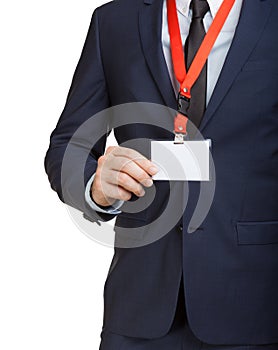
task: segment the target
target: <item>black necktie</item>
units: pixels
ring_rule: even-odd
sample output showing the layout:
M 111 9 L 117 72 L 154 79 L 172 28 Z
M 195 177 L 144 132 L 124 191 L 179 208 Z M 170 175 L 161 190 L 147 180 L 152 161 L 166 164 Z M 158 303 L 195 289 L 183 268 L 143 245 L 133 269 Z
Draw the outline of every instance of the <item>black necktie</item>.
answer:
M 205 15 L 209 10 L 209 6 L 206 0 L 192 0 L 191 4 L 192 8 L 192 21 L 190 27 L 189 34 L 185 44 L 185 55 L 186 59 L 187 71 L 191 64 L 206 34 L 203 24 L 203 19 Z M 190 105 L 188 109 L 188 116 L 190 120 L 194 123 L 196 127 L 199 127 L 206 108 L 206 97 L 207 75 L 207 65 L 205 65 L 200 75 L 191 90 L 191 98 Z

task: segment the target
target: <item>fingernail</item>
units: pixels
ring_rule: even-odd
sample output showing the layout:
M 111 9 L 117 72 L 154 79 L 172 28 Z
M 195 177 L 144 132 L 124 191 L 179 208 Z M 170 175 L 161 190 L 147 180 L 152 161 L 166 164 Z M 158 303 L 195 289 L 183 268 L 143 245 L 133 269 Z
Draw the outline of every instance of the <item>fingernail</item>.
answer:
M 149 169 L 150 173 L 155 174 L 158 172 L 158 168 L 154 166 L 151 166 Z
M 153 181 L 150 179 L 146 179 L 142 181 L 143 186 L 147 187 L 151 187 L 153 185 Z

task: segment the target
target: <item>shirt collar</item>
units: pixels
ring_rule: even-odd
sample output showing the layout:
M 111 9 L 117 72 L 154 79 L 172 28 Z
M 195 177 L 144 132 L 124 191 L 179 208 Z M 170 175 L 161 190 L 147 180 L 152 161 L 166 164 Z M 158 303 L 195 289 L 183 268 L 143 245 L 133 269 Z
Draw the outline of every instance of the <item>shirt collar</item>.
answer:
M 191 0 L 176 0 L 177 10 L 184 15 L 184 16 L 189 17 L 189 13 Z M 214 18 L 223 1 L 224 0 L 207 0 L 210 7 L 210 11 L 213 18 Z
M 176 0 L 176 2 L 177 10 L 182 14 L 187 17 L 189 17 L 189 12 L 190 4 L 191 0 Z
M 207 0 L 209 4 L 211 14 L 213 18 L 215 17 L 219 9 L 222 4 L 223 0 Z

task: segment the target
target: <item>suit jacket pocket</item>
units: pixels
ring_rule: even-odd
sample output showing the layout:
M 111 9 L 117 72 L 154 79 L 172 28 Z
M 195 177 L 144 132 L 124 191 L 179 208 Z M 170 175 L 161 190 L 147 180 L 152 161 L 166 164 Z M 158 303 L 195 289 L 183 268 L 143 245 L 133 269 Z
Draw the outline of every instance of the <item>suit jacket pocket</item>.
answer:
M 278 221 L 269 221 L 265 222 L 237 222 L 237 231 L 238 245 L 255 245 L 274 244 L 278 244 Z

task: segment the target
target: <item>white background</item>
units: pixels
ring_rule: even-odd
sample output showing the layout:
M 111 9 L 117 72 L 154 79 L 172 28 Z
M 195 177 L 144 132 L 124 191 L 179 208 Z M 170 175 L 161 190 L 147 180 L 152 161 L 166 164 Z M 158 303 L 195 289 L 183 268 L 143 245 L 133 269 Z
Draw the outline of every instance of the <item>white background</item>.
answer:
M 66 208 L 50 188 L 43 166 L 44 155 L 48 147 L 49 135 L 55 126 L 64 104 L 74 70 L 81 52 L 93 10 L 106 1 L 100 0 L 67 1 L 63 0 L 36 1 L 7 1 L 0 11 L 1 59 L 0 71 L 1 105 L 1 193 L 0 278 L 0 346 L 1 350 L 20 349 L 36 350 L 87 349 L 93 350 L 98 349 L 102 322 L 103 302 L 103 286 L 110 263 L 113 251 L 92 241 L 79 231 L 71 220 Z

